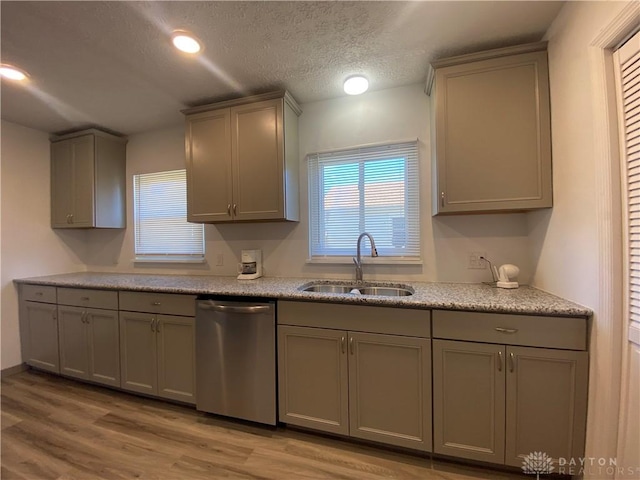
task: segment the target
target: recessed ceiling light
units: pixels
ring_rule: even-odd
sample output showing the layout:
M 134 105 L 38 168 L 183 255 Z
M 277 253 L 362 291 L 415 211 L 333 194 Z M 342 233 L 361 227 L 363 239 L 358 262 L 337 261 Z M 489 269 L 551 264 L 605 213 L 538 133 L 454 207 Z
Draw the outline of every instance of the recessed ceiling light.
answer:
M 172 35 L 172 42 L 175 47 L 180 50 L 186 53 L 193 54 L 197 53 L 202 49 L 201 44 L 198 39 L 188 32 L 182 31 L 174 31 Z
M 344 85 L 344 90 L 346 94 L 353 95 L 358 95 L 364 93 L 368 88 L 369 83 L 367 79 L 363 76 L 359 75 L 355 75 L 350 77 L 345 80 Z
M 5 64 L 0 64 L 0 76 L 7 79 L 15 81 L 21 81 L 25 80 L 28 76 L 25 72 L 13 66 Z

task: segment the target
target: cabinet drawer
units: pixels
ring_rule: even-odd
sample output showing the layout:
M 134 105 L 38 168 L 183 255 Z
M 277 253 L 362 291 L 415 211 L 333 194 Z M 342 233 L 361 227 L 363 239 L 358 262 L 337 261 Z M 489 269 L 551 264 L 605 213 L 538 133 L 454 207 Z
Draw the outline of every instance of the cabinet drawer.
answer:
M 542 316 L 468 312 L 433 310 L 433 337 L 437 338 L 503 344 L 579 350 L 586 350 L 587 334 L 587 323 L 585 318 L 550 317 Z
M 390 307 L 352 305 L 288 301 L 280 301 L 278 304 L 277 323 L 281 324 L 366 332 L 429 338 L 430 334 L 430 310 L 405 309 Z
M 118 299 L 117 292 L 115 291 L 88 289 L 64 288 L 58 288 L 58 304 L 65 305 L 114 310 L 118 310 Z
M 56 303 L 56 287 L 49 286 L 33 285 L 22 285 L 22 289 L 21 292 L 23 300 L 47 303 Z
M 121 291 L 119 294 L 120 310 L 127 311 L 156 313 L 161 314 L 189 316 L 195 316 L 195 305 L 196 295 L 190 295 L 138 292 Z

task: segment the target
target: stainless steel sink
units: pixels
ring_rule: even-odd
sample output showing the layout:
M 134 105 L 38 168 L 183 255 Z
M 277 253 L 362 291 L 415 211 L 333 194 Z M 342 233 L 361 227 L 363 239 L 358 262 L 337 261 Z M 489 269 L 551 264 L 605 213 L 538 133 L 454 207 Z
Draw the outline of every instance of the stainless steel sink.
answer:
M 375 285 L 370 283 L 360 284 L 335 284 L 313 283 L 302 286 L 298 289 L 305 292 L 328 293 L 332 293 L 358 295 L 398 296 L 409 296 L 413 294 L 413 289 L 408 286 Z

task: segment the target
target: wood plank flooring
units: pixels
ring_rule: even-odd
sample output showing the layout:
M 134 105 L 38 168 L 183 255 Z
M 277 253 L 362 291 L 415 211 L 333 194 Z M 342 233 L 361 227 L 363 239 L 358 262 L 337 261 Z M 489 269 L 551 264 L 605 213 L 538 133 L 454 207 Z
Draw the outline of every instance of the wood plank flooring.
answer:
M 39 480 L 138 479 L 149 480 L 252 479 L 295 480 L 316 479 L 373 480 L 382 478 L 416 480 L 532 479 L 527 476 L 433 461 L 429 457 L 395 452 L 284 428 L 269 428 L 237 422 L 198 412 L 191 408 L 127 394 L 30 370 L 1 380 L 1 478 Z

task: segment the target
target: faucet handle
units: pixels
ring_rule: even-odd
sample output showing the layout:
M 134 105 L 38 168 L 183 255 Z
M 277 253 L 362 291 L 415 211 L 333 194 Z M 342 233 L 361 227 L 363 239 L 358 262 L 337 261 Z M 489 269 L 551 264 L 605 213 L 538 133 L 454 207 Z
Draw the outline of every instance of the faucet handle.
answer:
M 357 266 L 355 267 L 359 267 L 360 265 L 356 258 L 354 257 L 352 257 L 353 263 Z

